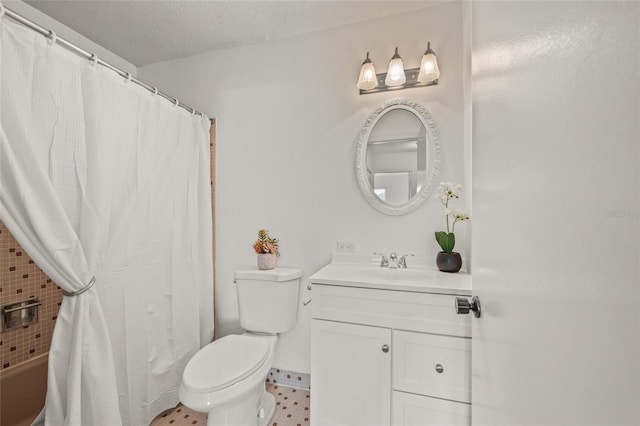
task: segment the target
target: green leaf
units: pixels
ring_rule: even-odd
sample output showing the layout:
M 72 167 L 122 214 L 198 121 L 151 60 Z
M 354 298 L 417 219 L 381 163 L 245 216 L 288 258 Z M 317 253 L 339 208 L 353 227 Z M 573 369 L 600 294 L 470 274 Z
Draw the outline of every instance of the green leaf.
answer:
M 442 251 L 446 253 L 450 253 L 453 251 L 455 244 L 455 235 L 452 233 L 447 233 L 443 231 L 435 232 L 435 238 L 438 243 L 442 249 Z

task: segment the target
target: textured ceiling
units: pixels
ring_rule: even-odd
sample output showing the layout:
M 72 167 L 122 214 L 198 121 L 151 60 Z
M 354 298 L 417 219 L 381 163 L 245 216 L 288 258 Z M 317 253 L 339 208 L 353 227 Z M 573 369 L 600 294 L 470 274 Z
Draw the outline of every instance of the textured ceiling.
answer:
M 242 46 L 275 39 L 280 39 L 426 7 L 442 1 L 325 1 L 302 0 L 294 1 L 90 1 L 26 0 L 32 6 L 137 66 L 185 57 L 213 50 Z

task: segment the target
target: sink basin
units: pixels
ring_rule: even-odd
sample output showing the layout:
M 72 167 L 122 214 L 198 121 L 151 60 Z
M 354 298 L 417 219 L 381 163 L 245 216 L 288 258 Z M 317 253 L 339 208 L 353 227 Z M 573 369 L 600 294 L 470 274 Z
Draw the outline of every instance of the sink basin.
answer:
M 434 279 L 433 271 L 418 269 L 387 268 L 370 266 L 368 267 L 357 268 L 354 272 L 363 278 L 368 281 L 382 281 L 405 282 L 422 282 Z
M 380 257 L 368 254 L 334 253 L 332 257 L 332 262 L 318 271 L 309 278 L 312 284 L 317 284 L 388 290 L 443 294 L 455 294 L 466 295 L 470 294 L 471 284 L 471 275 L 463 272 L 455 273 L 443 273 L 434 268 L 435 259 L 419 256 L 411 257 L 408 268 L 396 268 L 380 267 Z

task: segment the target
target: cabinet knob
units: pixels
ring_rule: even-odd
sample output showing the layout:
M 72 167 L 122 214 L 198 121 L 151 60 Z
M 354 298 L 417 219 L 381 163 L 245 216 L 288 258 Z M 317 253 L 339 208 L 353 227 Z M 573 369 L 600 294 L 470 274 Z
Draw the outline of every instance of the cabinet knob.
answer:
M 440 364 L 436 364 L 436 365 L 435 369 L 437 373 L 442 373 L 444 370 L 443 366 Z
M 385 344 L 385 345 L 382 346 L 382 352 L 387 353 L 389 352 L 389 346 Z

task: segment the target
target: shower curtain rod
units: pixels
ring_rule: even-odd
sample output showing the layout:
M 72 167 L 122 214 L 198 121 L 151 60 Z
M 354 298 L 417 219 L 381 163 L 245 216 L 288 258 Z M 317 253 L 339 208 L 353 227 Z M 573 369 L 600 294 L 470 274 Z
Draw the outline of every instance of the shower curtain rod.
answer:
M 152 86 L 134 77 L 129 73 L 99 58 L 95 54 L 91 53 L 64 39 L 56 36 L 55 32 L 48 30 L 34 22 L 0 4 L 0 17 L 4 14 L 23 25 L 34 30 L 70 51 L 93 61 L 117 73 L 128 80 L 133 82 L 149 91 L 162 97 L 191 113 L 200 115 L 202 117 L 206 117 L 206 115 L 185 104 L 179 102 L 177 98 L 171 97 L 165 93 L 160 91 L 154 86 Z

